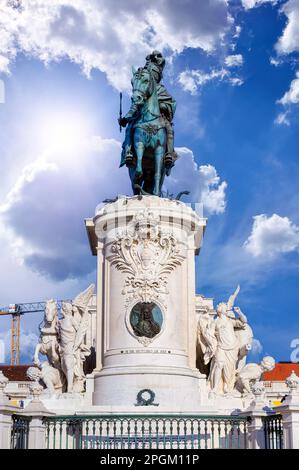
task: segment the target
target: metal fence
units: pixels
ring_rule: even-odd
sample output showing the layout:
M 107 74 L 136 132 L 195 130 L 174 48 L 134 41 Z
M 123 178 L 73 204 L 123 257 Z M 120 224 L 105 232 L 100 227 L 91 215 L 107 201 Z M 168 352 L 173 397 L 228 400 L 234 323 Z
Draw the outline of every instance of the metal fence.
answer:
M 44 421 L 46 428 L 46 448 L 51 449 L 216 449 L 245 449 L 247 444 L 247 425 L 248 421 L 247 417 L 215 416 L 131 416 L 75 416 L 69 417 L 65 416 L 45 417 Z
M 11 449 L 28 449 L 29 429 L 31 417 L 17 415 L 13 415 L 12 417 L 13 423 L 12 421 L 11 442 Z
M 265 439 L 265 449 L 283 449 L 283 430 L 282 417 L 279 413 L 274 415 L 270 415 L 263 418 L 264 431 Z

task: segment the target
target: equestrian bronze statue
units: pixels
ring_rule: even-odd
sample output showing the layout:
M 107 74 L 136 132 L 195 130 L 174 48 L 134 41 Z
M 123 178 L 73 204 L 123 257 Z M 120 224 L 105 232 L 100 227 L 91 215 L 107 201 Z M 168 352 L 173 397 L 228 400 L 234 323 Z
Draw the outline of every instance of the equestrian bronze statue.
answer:
M 128 168 L 134 194 L 146 194 L 160 196 L 165 175 L 169 176 L 177 156 L 174 150 L 174 136 L 172 122 L 176 107 L 176 102 L 161 83 L 162 74 L 166 61 L 160 52 L 156 51 L 147 56 L 145 66 L 137 70 L 133 69 L 132 84 L 132 103 L 129 112 L 123 117 L 119 118 L 119 125 L 126 128 L 126 133 L 122 148 L 121 162 L 120 166 L 126 165 Z

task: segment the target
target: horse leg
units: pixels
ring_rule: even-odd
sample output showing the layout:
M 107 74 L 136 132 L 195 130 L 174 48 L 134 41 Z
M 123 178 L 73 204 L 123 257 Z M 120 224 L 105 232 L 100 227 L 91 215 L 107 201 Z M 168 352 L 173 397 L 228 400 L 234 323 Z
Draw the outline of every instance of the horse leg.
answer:
M 138 141 L 134 143 L 135 150 L 137 158 L 137 162 L 136 166 L 135 177 L 140 178 L 142 175 L 142 160 L 145 148 L 144 143 L 140 140 L 138 140 Z
M 53 365 L 53 367 L 59 367 L 60 365 L 60 359 L 58 353 L 58 343 L 56 339 L 53 339 L 51 343 L 51 354 L 49 358 L 49 352 L 48 355 L 48 359 L 49 363 Z
M 161 173 L 160 181 L 160 185 L 159 189 L 160 193 L 161 194 L 163 183 L 164 183 L 165 175 L 166 171 L 165 173 L 165 167 L 163 167 Z
M 131 182 L 133 193 L 134 195 L 139 194 L 139 190 L 135 188 L 136 181 L 135 178 L 135 167 L 129 167 L 129 174 Z
M 155 173 L 154 180 L 155 178 L 154 185 L 154 189 L 153 194 L 157 196 L 160 196 L 161 188 L 162 168 L 163 159 L 164 155 L 164 146 L 160 145 L 159 144 L 155 150 Z
M 42 343 L 38 343 L 35 349 L 34 358 L 34 363 L 36 366 L 40 366 L 39 355 L 40 350 L 42 345 L 40 344 Z

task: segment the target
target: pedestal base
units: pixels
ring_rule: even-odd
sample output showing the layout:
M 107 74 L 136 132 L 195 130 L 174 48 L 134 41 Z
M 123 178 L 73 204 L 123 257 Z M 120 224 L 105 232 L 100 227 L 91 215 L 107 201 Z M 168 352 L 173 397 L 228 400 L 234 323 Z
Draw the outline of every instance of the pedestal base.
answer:
M 200 384 L 200 374 L 188 368 L 168 367 L 170 368 L 158 367 L 128 367 L 124 370 L 116 367 L 114 368 L 107 368 L 95 374 L 95 384 L 93 396 L 93 405 L 129 407 L 136 406 L 136 410 L 140 409 L 141 414 L 150 406 L 155 406 L 157 412 L 161 408 L 167 409 L 172 412 L 191 411 L 199 408 L 201 403 Z M 141 392 L 146 390 L 150 392 Z
M 192 208 L 179 201 L 150 196 L 136 196 L 128 198 L 123 197 L 98 209 L 94 218 L 86 222 L 93 253 L 98 256 L 97 307 L 97 343 L 96 350 L 98 371 L 94 371 L 94 391 L 92 397 L 92 406 L 113 407 L 127 409 L 133 408 L 142 413 L 152 406 L 155 410 L 166 409 L 170 412 L 184 412 L 199 409 L 202 402 L 200 390 L 200 375 L 196 368 L 195 264 L 194 256 L 198 253 L 206 223 Z

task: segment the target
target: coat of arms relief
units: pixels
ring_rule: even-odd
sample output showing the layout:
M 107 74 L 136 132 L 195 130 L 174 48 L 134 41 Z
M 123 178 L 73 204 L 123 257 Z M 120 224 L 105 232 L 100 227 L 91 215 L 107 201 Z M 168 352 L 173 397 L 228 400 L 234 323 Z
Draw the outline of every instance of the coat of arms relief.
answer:
M 160 307 L 166 309 L 164 298 L 169 292 L 167 287 L 169 274 L 177 268 L 184 261 L 185 257 L 177 240 L 171 231 L 163 231 L 160 221 L 160 217 L 148 209 L 137 212 L 130 224 L 121 232 L 111 246 L 111 253 L 107 258 L 113 266 L 120 271 L 127 274 L 123 285 L 122 294 L 126 296 L 125 304 L 126 312 L 137 303 L 152 304 L 156 302 Z M 145 345 L 150 343 L 154 338 L 132 335 Z

